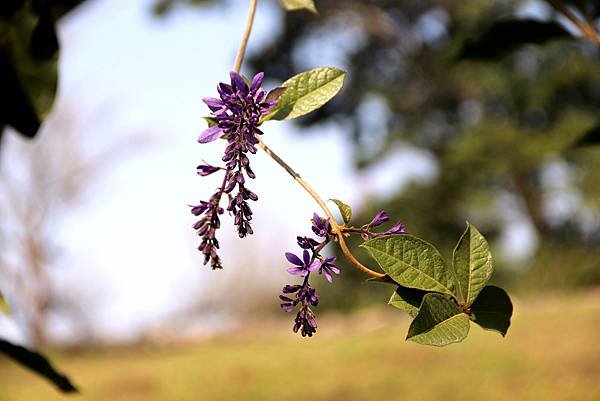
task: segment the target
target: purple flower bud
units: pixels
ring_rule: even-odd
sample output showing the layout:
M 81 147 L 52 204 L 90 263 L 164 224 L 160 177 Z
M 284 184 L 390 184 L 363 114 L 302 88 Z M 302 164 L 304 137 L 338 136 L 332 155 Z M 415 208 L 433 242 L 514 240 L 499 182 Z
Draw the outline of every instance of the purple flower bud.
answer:
M 278 296 L 282 302 L 283 301 L 280 305 L 283 310 L 288 313 L 292 312 L 295 308 L 298 302 L 298 299 L 294 300 L 286 296 L 282 295 Z
M 388 221 L 389 217 L 388 213 L 384 210 L 380 210 L 369 224 L 369 226 L 374 226 L 372 227 L 378 226 Z
M 311 249 L 317 246 L 318 246 L 319 243 L 315 240 L 311 238 L 307 237 L 302 237 L 298 236 L 297 238 L 297 242 L 300 247 L 304 249 Z
M 282 290 L 284 294 L 288 294 L 295 293 L 303 286 L 300 285 L 285 285 Z
M 312 220 L 312 231 L 317 235 L 321 237 L 328 237 L 331 231 L 331 226 L 328 218 L 323 218 L 314 213 Z
M 201 165 L 197 166 L 197 174 L 201 176 L 207 176 L 215 172 L 220 170 L 220 168 L 218 167 L 207 164 L 203 165 Z
M 399 221 L 390 229 L 377 235 L 385 235 L 402 234 L 406 234 L 407 232 L 406 228 L 403 223 Z
M 303 287 L 298 291 L 297 298 L 298 301 L 305 305 L 309 305 L 316 306 L 318 305 L 318 296 L 316 295 L 316 291 L 315 289 L 308 286 L 304 286 L 306 287 Z
M 295 319 L 295 323 L 293 327 L 293 331 L 297 332 L 300 330 L 303 337 L 306 336 L 311 337 L 316 332 L 317 326 L 316 320 L 314 315 L 309 307 L 303 307 L 298 313 Z

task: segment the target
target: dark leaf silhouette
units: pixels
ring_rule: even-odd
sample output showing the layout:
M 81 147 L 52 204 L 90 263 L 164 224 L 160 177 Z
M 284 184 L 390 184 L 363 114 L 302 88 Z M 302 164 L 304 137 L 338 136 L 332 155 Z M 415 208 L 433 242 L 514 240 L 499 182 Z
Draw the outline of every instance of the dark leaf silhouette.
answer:
M 45 357 L 38 353 L 18 345 L 15 345 L 0 338 L 0 351 L 19 363 L 49 380 L 59 389 L 64 392 L 69 393 L 78 392 L 78 391 L 66 376 L 56 371 Z
M 575 142 L 574 146 L 577 147 L 596 145 L 600 144 L 600 123 L 589 130 L 581 137 Z
M 34 137 L 40 127 L 40 122 L 33 105 L 25 89 L 21 83 L 13 64 L 5 48 L 0 47 L 0 86 L 3 90 L 0 94 L 0 128 L 3 129 L 5 124 L 10 125 L 26 137 Z
M 489 60 L 500 58 L 518 47 L 527 44 L 542 44 L 552 40 L 571 37 L 567 31 L 555 22 L 546 22 L 530 19 L 524 19 L 514 20 L 501 20 L 494 24 L 486 31 L 474 38 L 466 41 L 459 52 L 458 58 Z
M 55 24 L 49 7 L 45 7 L 41 11 L 39 20 L 32 33 L 30 48 L 32 57 L 39 59 L 50 59 L 59 51 L 59 44 L 55 28 Z

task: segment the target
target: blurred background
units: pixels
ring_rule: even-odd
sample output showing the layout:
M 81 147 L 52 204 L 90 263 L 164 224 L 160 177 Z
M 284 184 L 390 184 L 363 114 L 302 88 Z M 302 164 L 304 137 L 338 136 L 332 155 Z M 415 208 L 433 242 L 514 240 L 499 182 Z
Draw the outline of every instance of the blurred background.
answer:
M 255 235 L 240 240 L 226 217 L 221 232 L 224 270 L 212 271 L 203 264 L 188 205 L 209 198 L 218 182 L 195 175 L 196 164 L 219 161 L 223 143 L 196 144 L 208 111 L 201 98 L 216 95 L 216 83 L 227 80 L 246 18 L 246 0 L 93 0 L 33 1 L 29 9 L 12 0 L 2 5 L 0 144 L 0 288 L 11 306 L 12 316 L 0 315 L 0 337 L 49 352 L 53 361 L 77 383 L 85 400 L 297 400 L 369 400 L 374 398 L 428 400 L 600 400 L 600 346 L 597 341 L 600 319 L 600 48 L 547 1 L 411 0 L 317 0 L 318 15 L 303 11 L 285 13 L 276 0 L 260 1 L 243 74 L 265 71 L 268 90 L 297 72 L 321 66 L 335 66 L 348 72 L 343 90 L 329 105 L 295 122 L 265 124 L 265 141 L 308 180 L 324 198 L 340 198 L 354 207 L 356 224 L 367 223 L 381 207 L 405 223 L 410 232 L 436 245 L 448 259 L 468 219 L 490 240 L 495 258 L 494 282 L 507 288 L 515 305 L 512 326 L 505 339 L 474 326 L 465 342 L 438 350 L 404 342 L 409 320 L 386 304 L 393 288 L 373 283 L 347 264 L 333 286 L 321 280 L 317 336 L 308 340 L 291 333 L 292 317 L 281 312 L 277 296 L 290 279 L 283 253 L 296 249 L 296 235 L 310 235 L 310 219 L 317 205 L 270 159 L 261 151 L 254 157 Z M 51 386 L 11 362 L 0 357 L 0 401 L 62 399 Z M 598 30 L 600 7 L 594 0 L 569 2 L 566 9 Z M 5 77 L 14 72 L 21 80 L 24 92 Z M 32 41 L 30 49 L 16 46 L 22 34 Z M 356 256 L 372 267 L 367 254 L 358 248 Z M 12 37 L 7 24 L 17 26 Z

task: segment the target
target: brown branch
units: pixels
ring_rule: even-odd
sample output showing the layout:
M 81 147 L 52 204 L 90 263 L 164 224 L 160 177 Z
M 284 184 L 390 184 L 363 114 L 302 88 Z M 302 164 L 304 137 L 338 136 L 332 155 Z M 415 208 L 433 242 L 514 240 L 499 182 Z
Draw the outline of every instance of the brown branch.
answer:
M 584 38 L 594 43 L 600 47 L 600 34 L 594 28 L 590 22 L 584 20 L 579 18 L 572 13 L 561 1 L 557 0 L 545 0 L 557 12 L 562 15 L 566 18 L 578 28 Z

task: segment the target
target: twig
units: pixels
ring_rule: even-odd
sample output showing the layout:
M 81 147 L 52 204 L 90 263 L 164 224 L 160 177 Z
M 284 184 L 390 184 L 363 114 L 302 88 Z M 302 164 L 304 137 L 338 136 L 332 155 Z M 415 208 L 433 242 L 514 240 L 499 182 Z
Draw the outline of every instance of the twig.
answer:
M 247 23 L 237 52 L 233 69 L 234 71 L 239 73 L 242 65 L 247 45 L 251 32 L 254 20 L 257 4 L 257 0 L 250 0 Z
M 345 241 L 342 228 L 337 223 L 331 211 L 323 200 L 301 176 L 265 144 L 260 137 L 255 136 L 259 141 L 259 146 L 292 177 L 301 186 L 302 186 L 317 203 L 329 219 L 332 227 L 332 231 L 336 236 L 342 251 L 345 256 L 355 267 L 379 281 L 390 282 L 394 282 L 389 276 L 372 270 L 365 266 L 356 259 L 349 249 Z
M 343 229 L 337 223 L 330 210 L 324 201 L 300 175 L 295 171 L 282 159 L 267 146 L 258 135 L 255 135 L 261 148 L 290 175 L 291 175 L 298 184 L 303 187 L 318 204 L 329 219 L 333 233 L 336 237 L 345 256 L 356 268 L 371 276 L 378 281 L 394 283 L 394 280 L 385 274 L 379 273 L 368 268 L 358 261 L 353 255 L 345 242 Z M 250 0 L 247 23 L 236 56 L 233 70 L 239 73 L 242 65 L 247 45 L 251 32 L 254 20 L 257 4 L 257 0 Z
M 557 0 L 546 0 L 558 13 L 562 15 L 575 25 L 579 30 L 582 33 L 583 37 L 591 41 L 600 47 L 600 35 L 589 22 L 579 18 L 572 13 L 561 1 Z

